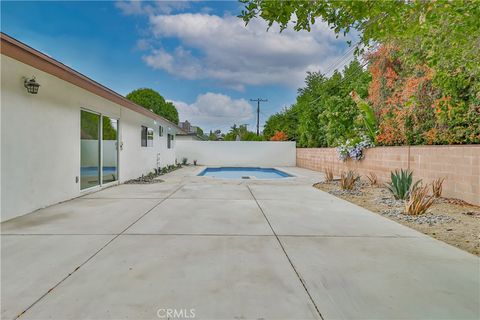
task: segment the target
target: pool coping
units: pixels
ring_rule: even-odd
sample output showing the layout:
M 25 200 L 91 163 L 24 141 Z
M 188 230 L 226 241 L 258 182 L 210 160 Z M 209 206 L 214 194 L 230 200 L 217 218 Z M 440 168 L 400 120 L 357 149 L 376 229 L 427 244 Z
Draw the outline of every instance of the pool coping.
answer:
M 294 178 L 298 178 L 298 175 L 294 174 L 291 172 L 283 168 L 277 167 L 271 166 L 273 167 L 251 166 L 224 166 L 204 165 L 198 170 L 193 173 L 195 177 L 203 178 L 211 180 L 212 179 L 221 180 L 225 180 L 248 181 L 248 180 L 255 181 L 278 181 L 279 178 L 267 178 L 263 179 L 251 178 L 247 179 L 237 178 L 218 178 L 209 176 L 199 175 L 204 171 L 210 168 L 216 169 L 225 168 L 246 168 L 269 169 L 273 169 L 279 171 L 288 175 L 288 176 L 280 178 L 282 180 L 286 179 L 290 180 Z

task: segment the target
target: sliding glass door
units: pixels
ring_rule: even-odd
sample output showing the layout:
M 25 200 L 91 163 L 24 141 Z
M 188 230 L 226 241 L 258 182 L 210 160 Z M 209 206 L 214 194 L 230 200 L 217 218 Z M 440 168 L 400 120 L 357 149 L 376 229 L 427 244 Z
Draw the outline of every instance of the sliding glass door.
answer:
M 82 110 L 81 113 L 81 168 L 81 189 L 84 189 L 100 185 L 100 138 L 100 115 Z
M 118 120 L 103 116 L 102 127 L 103 131 L 102 136 L 102 182 L 103 184 L 115 181 L 118 179 L 117 169 L 118 153 L 117 151 L 118 147 Z
M 118 180 L 118 120 L 114 119 L 95 113 L 89 111 L 81 110 L 81 123 L 80 127 L 81 149 L 80 187 L 82 190 Z

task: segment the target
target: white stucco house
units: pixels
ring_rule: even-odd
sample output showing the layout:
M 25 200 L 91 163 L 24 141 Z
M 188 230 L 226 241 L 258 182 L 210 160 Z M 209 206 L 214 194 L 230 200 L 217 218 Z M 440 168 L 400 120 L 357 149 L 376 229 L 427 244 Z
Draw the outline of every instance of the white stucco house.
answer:
M 46 206 L 76 197 L 104 187 L 138 177 L 156 168 L 175 163 L 175 134 L 181 131 L 177 125 L 132 102 L 115 92 L 48 56 L 6 35 L 1 33 L 1 195 L 1 222 Z

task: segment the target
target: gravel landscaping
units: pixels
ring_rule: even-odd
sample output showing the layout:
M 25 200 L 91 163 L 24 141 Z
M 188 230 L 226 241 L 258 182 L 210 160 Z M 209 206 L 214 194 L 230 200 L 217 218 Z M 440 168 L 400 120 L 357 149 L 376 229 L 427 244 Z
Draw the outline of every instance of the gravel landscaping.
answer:
M 367 183 L 363 181 L 357 182 L 353 190 L 341 190 L 337 179 L 331 182 L 323 182 L 315 184 L 314 187 L 356 204 L 404 225 L 476 255 L 480 257 L 480 207 L 471 205 L 461 200 L 455 199 L 440 198 L 435 200 L 435 202 L 426 214 L 415 216 L 404 214 L 404 201 L 394 199 L 388 190 L 381 186 L 371 186 Z

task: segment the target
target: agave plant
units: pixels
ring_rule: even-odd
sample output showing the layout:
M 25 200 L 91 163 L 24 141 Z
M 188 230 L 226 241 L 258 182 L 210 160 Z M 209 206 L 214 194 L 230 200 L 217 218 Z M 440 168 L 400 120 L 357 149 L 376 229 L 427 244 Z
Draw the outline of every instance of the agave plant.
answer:
M 410 191 L 416 187 L 420 182 L 422 180 L 416 181 L 412 186 L 413 178 L 413 172 L 409 170 L 405 170 L 401 169 L 400 171 L 396 170 L 393 172 L 391 172 L 391 181 L 387 185 L 387 189 L 393 194 L 394 198 L 398 200 L 398 199 L 405 200 L 408 198 Z

